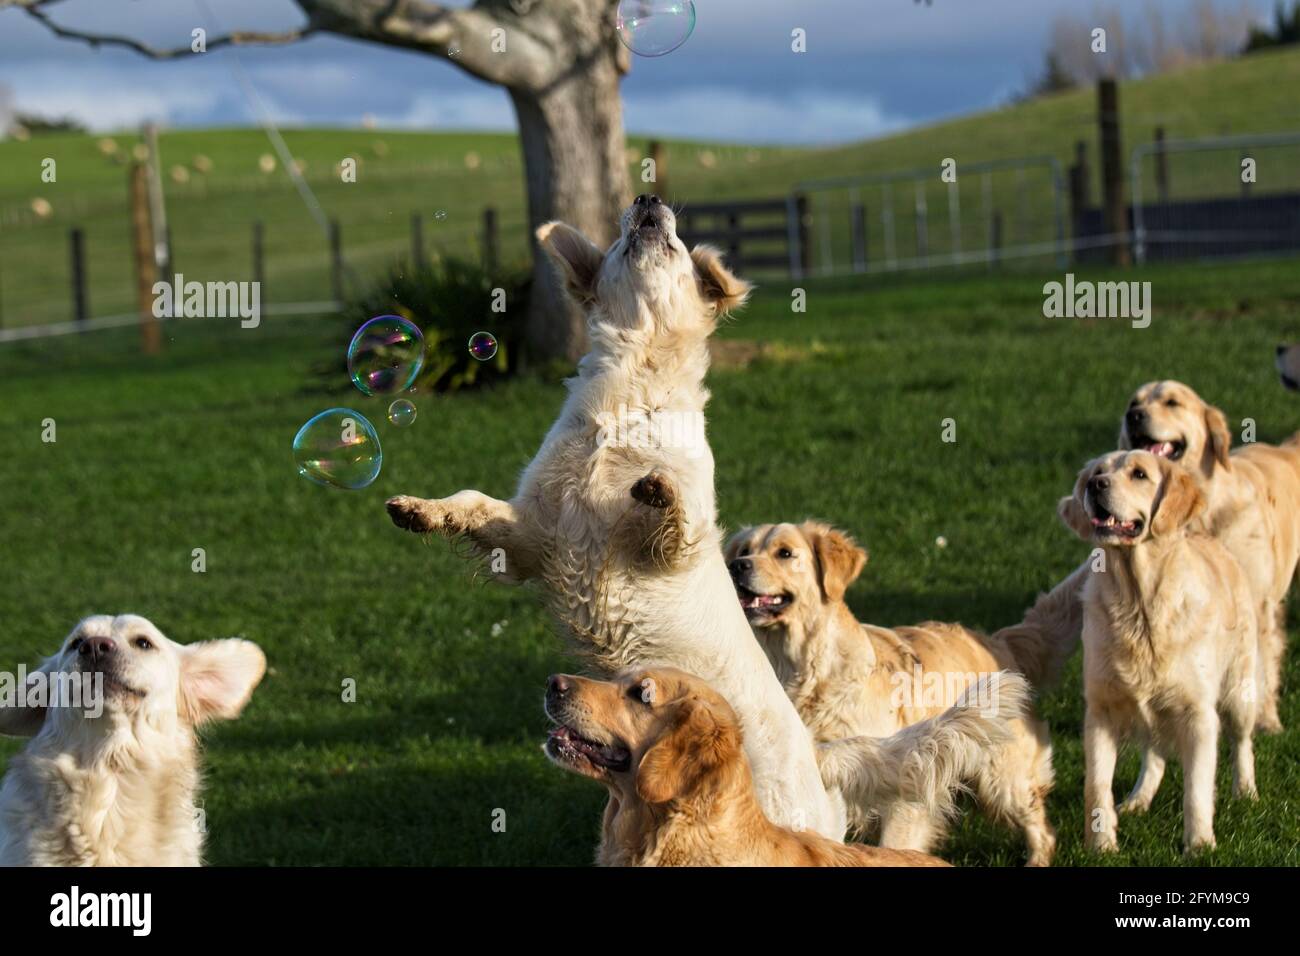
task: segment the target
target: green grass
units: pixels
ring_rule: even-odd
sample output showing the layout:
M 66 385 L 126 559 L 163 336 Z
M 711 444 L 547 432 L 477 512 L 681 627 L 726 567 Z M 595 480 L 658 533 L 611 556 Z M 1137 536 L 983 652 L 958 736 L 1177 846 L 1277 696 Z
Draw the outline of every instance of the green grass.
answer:
M 546 674 L 572 666 L 533 594 L 473 581 L 470 568 L 441 540 L 426 544 L 391 527 L 381 504 L 390 493 L 444 494 L 467 486 L 506 496 L 562 403 L 559 385 L 528 377 L 480 394 L 417 398 L 419 419 L 405 430 L 387 426 L 381 402 L 321 382 L 312 369 L 339 360 L 343 343 L 336 319 L 265 320 L 256 331 L 223 321 L 169 323 L 165 355 L 143 359 L 131 330 L 0 347 L 0 527 L 0 605 L 9 613 L 0 641 L 0 668 L 38 660 L 86 613 L 137 611 L 183 642 L 241 634 L 264 646 L 273 669 L 242 720 L 212 729 L 206 751 L 210 861 L 216 864 L 583 864 L 591 860 L 603 798 L 599 788 L 547 766 L 538 748 L 547 725 L 539 704 Z M 1072 569 L 1087 551 L 1056 522 L 1053 508 L 1086 458 L 1113 446 L 1119 412 L 1134 386 L 1157 376 L 1179 377 L 1225 408 L 1234 424 L 1253 417 L 1261 440 L 1279 440 L 1300 425 L 1300 402 L 1277 386 L 1271 367 L 1273 344 L 1297 337 L 1297 262 L 1151 269 L 1128 277 L 1153 281 L 1154 324 L 1140 332 L 1119 321 L 1044 320 L 1040 275 L 809 286 L 808 313 L 793 314 L 784 288 L 767 288 L 722 336 L 770 343 L 752 366 L 711 372 L 710 434 L 724 523 L 821 517 L 855 532 L 873 558 L 848 598 L 861 619 L 886 625 L 944 618 L 990 629 L 1017 619 L 1034 595 Z M 1300 864 L 1300 656 L 1291 655 L 1283 714 L 1287 733 L 1258 740 L 1259 804 L 1234 803 L 1221 772 L 1214 865 Z M 342 403 L 360 410 L 379 426 L 386 460 L 377 483 L 360 493 L 324 489 L 297 478 L 288 448 L 297 427 L 315 412 Z M 1081 695 L 1078 658 L 1042 703 L 1054 737 L 1057 787 L 1049 802 L 1064 864 L 1097 863 L 1083 852 Z M 1180 775 L 1172 772 L 1148 817 L 1121 821 L 1119 865 L 1180 864 Z M 961 865 L 1018 864 L 1020 839 L 968 813 L 942 851 Z M 1121 764 L 1116 787 L 1131 785 L 1137 766 L 1131 751 Z M 942 419 L 957 420 L 957 443 L 940 441 Z M 207 549 L 207 573 L 190 571 L 195 547 Z M 41 443 L 43 419 L 56 419 L 57 443 Z M 341 702 L 342 681 L 357 680 L 358 702 Z M 506 811 L 506 832 L 492 831 L 494 810 Z
M 305 129 L 284 134 L 327 214 L 341 222 L 345 254 L 359 276 L 373 276 L 409 249 L 410 214 L 424 214 L 426 248 L 464 256 L 477 255 L 482 207 L 498 208 L 503 259 L 522 262 L 528 251 L 521 162 L 514 135 Z M 950 250 L 947 189 L 938 176 L 941 160 L 956 158 L 963 216 L 962 248 L 979 248 L 988 236 L 981 175 L 962 171 L 980 161 L 1046 154 L 1068 166 L 1077 140 L 1089 143 L 1096 199 L 1100 194 L 1094 90 L 1079 90 L 996 111 L 943 122 L 886 138 L 830 148 L 761 148 L 669 141 L 660 190 L 676 201 L 782 196 L 801 181 L 921 168 L 935 172 L 927 183 L 929 252 L 940 257 Z M 68 230 L 80 226 L 86 233 L 90 308 L 95 316 L 130 312 L 135 303 L 126 209 L 126 166 L 98 151 L 98 136 L 56 135 L 0 144 L 0 322 L 9 326 L 70 320 Z M 251 280 L 251 228 L 255 219 L 265 222 L 266 269 L 265 303 L 328 299 L 328 252 L 325 237 L 281 169 L 268 176 L 258 171 L 258 158 L 273 151 L 258 129 L 165 132 L 160 145 L 176 267 L 191 280 Z M 1157 125 L 1172 139 L 1300 129 L 1293 91 L 1300 82 L 1300 50 L 1280 50 L 1123 84 L 1121 94 L 1123 148 L 1150 141 Z M 1020 179 L 1013 171 L 995 173 L 990 182 L 991 207 L 1003 214 L 1006 245 L 1055 238 L 1049 178 L 1041 166 Z M 1240 188 L 1237 150 L 1171 157 L 1172 196 L 1235 195 Z M 893 207 L 899 259 L 916 254 L 912 185 L 903 182 L 886 199 L 875 186 L 856 197 L 868 207 L 868 242 L 873 263 L 884 254 L 883 205 Z M 848 252 L 848 192 L 841 189 L 814 203 L 813 242 L 819 269 L 827 247 L 842 268 Z M 1300 189 L 1300 146 L 1259 150 L 1259 192 Z M 361 158 L 357 183 L 343 183 L 335 167 L 347 155 Z M 629 140 L 629 177 L 637 184 L 644 139 Z M 41 182 L 42 160 L 57 160 L 57 183 Z M 124 157 L 138 141 L 134 133 L 111 137 Z M 30 210 L 34 199 L 48 200 L 54 212 L 42 220 Z M 189 167 L 189 180 L 181 185 L 169 177 L 173 166 Z M 196 156 L 212 160 L 210 173 L 195 172 Z M 1144 173 L 1145 195 L 1153 195 L 1150 162 Z

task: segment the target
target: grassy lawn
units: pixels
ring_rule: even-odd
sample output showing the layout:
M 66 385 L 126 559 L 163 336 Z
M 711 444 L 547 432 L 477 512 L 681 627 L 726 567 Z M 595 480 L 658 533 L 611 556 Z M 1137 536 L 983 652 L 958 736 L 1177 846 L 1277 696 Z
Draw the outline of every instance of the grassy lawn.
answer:
M 391 527 L 381 504 L 390 493 L 444 494 L 467 486 L 506 496 L 561 404 L 560 385 L 527 378 L 479 395 L 416 396 L 419 419 L 405 430 L 387 424 L 382 404 L 313 371 L 340 360 L 344 336 L 336 319 L 266 320 L 254 331 L 223 320 L 169 324 L 165 355 L 142 359 L 131 330 L 0 347 L 0 559 L 1 669 L 39 659 L 86 613 L 137 611 L 181 642 L 241 634 L 263 645 L 273 668 L 243 719 L 208 733 L 206 802 L 213 864 L 586 864 L 593 854 L 603 793 L 547 765 L 538 748 L 547 724 L 540 707 L 545 675 L 571 665 L 533 595 L 472 580 L 469 567 L 441 540 L 426 544 Z M 1132 388 L 1153 377 L 1180 377 L 1271 442 L 1300 427 L 1300 402 L 1278 386 L 1270 366 L 1275 342 L 1299 337 L 1300 272 L 1295 261 L 1148 270 L 1156 308 L 1151 328 L 1136 331 L 1123 322 L 1043 319 L 1040 275 L 810 287 L 807 314 L 791 313 L 788 288 L 770 286 L 721 336 L 764 345 L 750 365 L 714 368 L 709 423 L 724 523 L 823 517 L 854 532 L 873 556 L 849 600 L 862 619 L 887 625 L 941 618 L 989 628 L 1007 623 L 1087 553 L 1056 521 L 1053 508 L 1086 458 L 1113 447 L 1119 415 Z M 1221 767 L 1214 865 L 1300 864 L 1300 655 L 1291 655 L 1283 717 L 1289 731 L 1257 741 L 1260 803 L 1234 803 Z M 386 460 L 378 481 L 360 493 L 323 489 L 296 477 L 289 446 L 296 429 L 316 411 L 344 403 L 364 413 L 379 427 Z M 1083 851 L 1081 697 L 1078 658 L 1042 703 L 1055 737 L 1057 788 L 1049 803 L 1065 864 L 1095 863 Z M 1179 864 L 1181 775 L 1173 768 L 1149 816 L 1121 821 L 1119 865 Z M 965 865 L 1019 864 L 1020 839 L 968 813 L 943 850 Z M 1123 758 L 1117 786 L 1132 784 L 1137 757 Z M 957 420 L 957 443 L 940 441 L 942 419 Z M 207 573 L 191 572 L 191 550 L 206 549 Z M 358 702 L 341 702 L 343 679 L 357 680 Z M 40 441 L 44 418 L 57 421 L 57 442 Z M 506 811 L 506 832 L 492 830 L 495 809 Z M 18 747 L 0 742 L 0 763 Z

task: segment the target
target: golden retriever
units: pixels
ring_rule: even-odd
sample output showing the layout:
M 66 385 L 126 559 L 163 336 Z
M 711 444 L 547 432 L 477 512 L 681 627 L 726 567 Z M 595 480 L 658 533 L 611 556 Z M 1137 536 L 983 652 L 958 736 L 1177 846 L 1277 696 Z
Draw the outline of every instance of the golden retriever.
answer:
M 1136 734 L 1148 747 L 1147 758 L 1129 801 L 1147 807 L 1161 782 L 1165 754 L 1176 753 L 1184 767 L 1184 847 L 1188 851 L 1214 846 L 1213 811 L 1220 714 L 1233 740 L 1235 795 L 1256 796 L 1252 736 L 1260 700 L 1257 689 L 1263 663 L 1257 656 L 1257 603 L 1243 569 L 1218 537 L 1205 533 L 1197 519 L 1208 505 L 1197 477 L 1170 460 L 1144 451 L 1116 451 L 1091 462 L 1080 472 L 1072 495 L 1061 500 L 1058 511 L 1067 527 L 1102 549 L 1106 564 L 1090 574 L 1084 590 L 1085 779 L 1086 843 L 1096 851 L 1117 849 L 1117 820 L 1112 786 L 1118 748 L 1125 737 Z
M 701 680 L 671 667 L 635 671 L 611 682 L 557 674 L 548 679 L 544 710 L 555 724 L 543 750 L 556 765 L 604 784 L 609 792 L 597 861 L 602 865 L 673 866 L 947 866 L 941 859 L 914 851 L 847 845 L 811 832 L 799 832 L 773 824 L 757 801 L 739 719 L 723 696 Z
M 959 625 L 928 622 L 912 627 L 889 628 L 860 624 L 843 598 L 864 567 L 868 555 L 846 533 L 810 520 L 802 524 L 769 524 L 742 529 L 731 538 L 725 551 L 738 595 L 754 632 L 800 714 L 819 742 L 857 735 L 885 736 L 940 712 L 982 674 L 1005 669 L 1022 673 L 1039 686 L 1054 679 L 1078 638 L 1053 639 L 1054 633 L 1077 634 L 1080 626 L 1066 619 L 1080 607 L 1072 595 L 1084 583 L 1079 571 L 1037 602 L 1022 624 L 988 636 Z M 1013 738 L 994 752 L 975 775 L 975 793 L 991 816 L 1021 828 L 1029 846 L 1029 865 L 1049 866 L 1057 842 L 1044 805 L 1053 783 L 1050 740 L 1045 723 L 1027 715 L 1013 723 Z M 882 845 L 928 850 L 941 836 L 943 815 L 936 806 L 883 808 L 859 800 L 849 807 L 853 828 L 861 833 L 879 813 Z
M 265 672 L 265 657 L 256 645 L 244 640 L 217 640 L 183 646 L 168 640 L 149 620 L 133 615 L 98 615 L 80 621 L 55 655 L 27 678 L 17 705 L 0 709 L 0 734 L 34 737 L 23 752 L 11 760 L 0 790 L 0 866 L 199 866 L 205 829 L 194 804 L 199 785 L 197 727 L 211 720 L 237 718 Z
M 399 495 L 386 503 L 393 522 L 404 529 L 466 538 L 477 553 L 497 567 L 496 580 L 538 583 L 555 617 L 596 669 L 608 675 L 632 666 L 670 665 L 702 676 L 725 694 L 740 716 L 762 806 L 778 822 L 804 816 L 820 834 L 842 839 L 845 815 L 822 785 L 811 738 L 753 639 L 732 591 L 716 522 L 713 459 L 702 431 L 709 339 L 721 315 L 743 303 L 751 287 L 725 269 L 715 249 L 700 246 L 688 251 L 676 234 L 674 213 L 655 196 L 640 196 L 622 215 L 620 237 L 604 251 L 570 226 L 552 222 L 538 229 L 538 241 L 562 274 L 569 295 L 585 308 L 591 350 L 581 361 L 560 414 L 508 502 L 472 490 L 433 500 Z
M 1252 442 L 1230 452 L 1233 437 L 1223 411 L 1208 404 L 1187 385 L 1174 381 L 1160 381 L 1144 384 L 1133 396 L 1120 427 L 1120 449 L 1142 449 L 1182 465 L 1198 475 L 1207 506 L 1202 521 L 1242 566 L 1258 605 L 1260 653 L 1264 661 L 1258 729 L 1268 733 L 1282 730 L 1277 708 L 1286 639 L 1284 602 L 1300 558 L 1300 435 L 1278 446 Z

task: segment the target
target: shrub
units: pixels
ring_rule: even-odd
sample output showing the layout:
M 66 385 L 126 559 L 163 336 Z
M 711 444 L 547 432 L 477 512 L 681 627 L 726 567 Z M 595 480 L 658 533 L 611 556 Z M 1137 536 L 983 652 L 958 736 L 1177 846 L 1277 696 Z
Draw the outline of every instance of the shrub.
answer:
M 530 275 L 525 271 L 499 269 L 493 279 L 476 263 L 452 258 L 436 259 L 415 268 L 400 261 L 388 273 L 350 302 L 344 313 L 349 318 L 348 337 L 366 320 L 382 314 L 399 315 L 415 323 L 425 336 L 425 364 L 414 386 L 421 391 L 454 391 L 507 377 L 519 370 Z M 499 344 L 494 358 L 482 362 L 469 355 L 468 339 L 478 331 L 491 332 Z M 493 311 L 493 305 L 504 300 L 504 311 Z

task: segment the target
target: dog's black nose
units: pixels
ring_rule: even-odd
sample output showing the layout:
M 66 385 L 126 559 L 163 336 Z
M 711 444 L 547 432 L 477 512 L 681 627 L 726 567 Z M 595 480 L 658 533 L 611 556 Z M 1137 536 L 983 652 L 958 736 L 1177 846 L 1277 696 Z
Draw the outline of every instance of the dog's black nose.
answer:
M 728 566 L 730 573 L 733 578 L 738 578 L 751 570 L 752 562 L 750 558 L 743 557 L 732 560 Z
M 655 194 L 641 194 L 636 197 L 633 204 L 640 205 L 648 205 L 652 206 L 661 204 L 661 199 Z
M 1130 408 L 1126 414 L 1126 422 L 1130 425 L 1136 426 L 1144 423 L 1147 419 L 1147 411 L 1143 408 Z
M 87 657 L 94 661 L 105 658 L 115 653 L 117 648 L 115 643 L 112 639 L 104 637 L 85 638 L 78 649 L 79 656 Z
M 1280 356 L 1286 353 L 1288 346 L 1284 345 L 1278 345 L 1276 348 L 1276 355 Z
M 1088 483 L 1088 488 L 1095 492 L 1105 490 L 1110 484 L 1109 477 L 1098 475 L 1092 477 Z
M 557 698 L 565 696 L 572 689 L 572 683 L 570 678 L 565 675 L 559 674 L 549 676 L 547 684 L 547 697 Z

